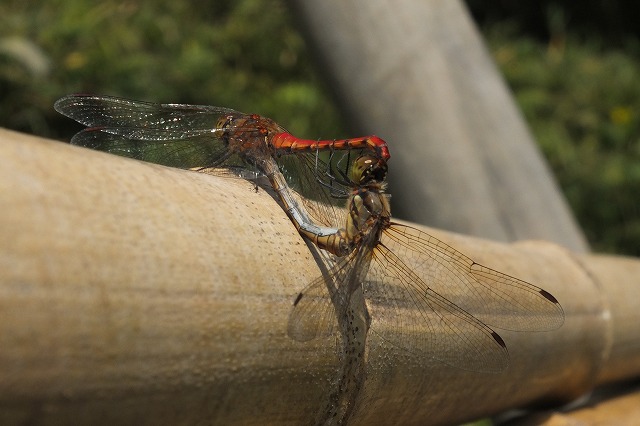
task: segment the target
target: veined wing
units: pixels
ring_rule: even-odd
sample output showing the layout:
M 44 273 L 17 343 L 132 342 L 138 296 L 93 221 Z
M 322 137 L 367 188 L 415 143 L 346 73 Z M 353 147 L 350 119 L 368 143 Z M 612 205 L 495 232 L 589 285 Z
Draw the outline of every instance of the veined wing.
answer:
M 58 100 L 54 105 L 57 111 L 89 127 L 72 138 L 71 143 L 77 145 L 158 164 L 187 169 L 216 167 L 216 166 L 252 168 L 230 151 L 221 137 L 223 130 L 215 127 L 222 116 L 240 116 L 240 113 L 230 109 L 206 106 L 175 104 L 159 104 L 107 96 L 81 95 L 70 95 Z
M 330 336 L 335 332 L 337 321 L 334 308 L 332 303 L 324 276 L 320 276 L 312 282 L 297 295 L 294 305 L 290 313 L 287 328 L 287 334 L 292 339 L 301 342 L 305 342 L 318 338 Z
M 381 243 L 374 249 L 374 260 L 364 286 L 364 295 L 368 302 L 372 320 L 371 331 L 377 334 L 385 340 L 416 355 L 418 359 L 425 357 L 433 358 L 452 366 L 466 370 L 496 372 L 501 371 L 509 364 L 509 358 L 505 343 L 497 333 L 465 311 L 433 290 L 397 256 Z
M 353 251 L 348 255 L 337 259 L 336 263 L 329 271 L 313 281 L 304 289 L 297 296 L 288 320 L 288 334 L 292 339 L 304 342 L 320 337 L 331 335 L 335 331 L 338 320 L 336 309 L 340 310 L 339 315 L 343 317 L 349 312 L 352 293 L 361 286 L 368 272 L 372 251 L 368 246 L 362 246 L 358 249 Z
M 364 295 L 368 303 L 372 323 L 371 330 L 387 341 L 421 358 L 427 356 L 459 368 L 477 371 L 502 371 L 508 364 L 508 354 L 504 343 L 500 336 L 483 323 L 432 290 L 395 255 L 380 243 L 374 250 L 370 270 L 352 274 L 358 250 L 339 260 L 327 275 L 317 278 L 299 294 L 289 317 L 288 334 L 292 339 L 303 342 L 332 334 L 336 329 L 337 320 L 335 306 L 345 306 L 348 295 L 344 290 L 352 286 L 349 280 L 353 278 L 364 284 Z M 332 296 L 337 300 L 336 305 L 332 302 Z
M 223 143 L 217 139 L 213 139 L 210 135 L 199 135 L 181 139 L 174 139 L 156 140 L 152 142 L 145 140 L 127 138 L 108 128 L 90 128 L 77 133 L 71 140 L 72 144 L 110 153 L 162 165 L 186 169 L 214 167 L 224 164 L 225 167 L 246 166 L 240 158 L 232 155 Z
M 335 332 L 337 323 L 336 313 L 331 294 L 335 296 L 340 284 L 346 279 L 352 267 L 350 263 L 352 255 L 338 260 L 335 265 L 326 275 L 324 274 L 314 280 L 298 294 L 294 302 L 292 310 L 289 316 L 287 332 L 288 336 L 294 340 L 303 342 L 330 335 Z
M 148 140 L 161 139 L 181 139 L 196 135 L 215 131 L 218 120 L 225 116 L 242 116 L 243 114 L 232 109 L 200 105 L 174 104 L 163 104 L 132 100 L 117 97 L 93 95 L 69 95 L 58 100 L 54 105 L 56 111 L 88 127 L 95 127 L 115 129 L 123 129 L 120 135 L 132 139 Z
M 307 211 L 315 223 L 330 228 L 343 229 L 346 224 L 346 212 L 345 205 L 351 189 L 341 183 L 326 172 L 331 166 L 326 154 L 321 152 L 305 152 L 292 155 L 283 155 L 276 158 L 288 185 L 300 196 L 298 201 Z M 337 155 L 342 157 L 343 153 Z
M 419 287 L 415 290 L 422 293 L 426 288 L 455 302 L 455 304 L 484 323 L 502 329 L 516 331 L 547 331 L 559 328 L 564 323 L 564 312 L 558 301 L 548 292 L 531 284 L 481 265 L 433 236 L 408 226 L 394 223 L 383 233 L 381 240 L 387 246 L 401 259 L 420 274 Z

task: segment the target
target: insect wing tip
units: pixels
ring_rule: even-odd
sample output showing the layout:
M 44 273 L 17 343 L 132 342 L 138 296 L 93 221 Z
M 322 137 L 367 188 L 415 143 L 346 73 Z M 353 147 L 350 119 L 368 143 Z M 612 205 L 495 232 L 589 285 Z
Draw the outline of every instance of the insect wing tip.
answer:
M 550 293 L 543 289 L 540 289 L 539 292 L 542 296 L 551 302 L 555 304 L 559 304 L 558 300 Z
M 500 346 L 506 349 L 506 344 L 500 335 L 494 331 L 491 334 L 493 338 L 496 342 Z

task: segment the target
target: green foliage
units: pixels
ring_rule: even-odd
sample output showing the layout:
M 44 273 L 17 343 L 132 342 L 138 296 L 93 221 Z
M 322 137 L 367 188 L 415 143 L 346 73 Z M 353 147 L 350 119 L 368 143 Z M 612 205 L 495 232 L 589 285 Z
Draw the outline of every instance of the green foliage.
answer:
M 599 251 L 615 251 L 640 255 L 640 129 L 640 79 L 640 61 L 620 51 L 606 51 L 596 44 L 578 43 L 571 39 L 563 39 L 544 45 L 526 38 L 513 38 L 511 33 L 503 27 L 496 27 L 488 33 L 488 40 L 496 60 L 516 95 L 519 104 L 574 211 L 594 248 Z
M 78 126 L 71 128 L 67 120 L 54 113 L 52 106 L 55 99 L 65 94 L 78 92 L 108 94 L 153 101 L 204 104 L 225 106 L 248 112 L 256 112 L 273 118 L 295 132 L 310 138 L 340 136 L 336 111 L 314 73 L 302 39 L 293 28 L 290 17 L 281 1 L 271 0 L 164 2 L 143 1 L 135 2 L 70 0 L 42 2 L 37 10 L 27 2 L 2 2 L 0 12 L 7 24 L 0 28 L 0 86 L 3 94 L 0 106 L 0 125 L 42 135 L 68 137 Z M 19 49 L 2 49 L 5 40 L 16 40 L 38 52 L 48 65 L 45 71 L 37 72 Z
M 296 134 L 308 138 L 344 137 L 337 114 L 311 63 L 307 50 L 283 3 L 278 0 L 218 0 L 158 2 L 140 0 L 130 2 L 73 0 L 40 2 L 36 8 L 28 1 L 6 0 L 0 3 L 0 95 L 0 126 L 46 136 L 68 139 L 79 127 L 53 111 L 53 101 L 63 95 L 76 92 L 108 94 L 155 101 L 219 105 L 270 116 Z M 640 216 L 637 198 L 640 191 L 640 100 L 639 59 L 622 51 L 609 51 L 594 43 L 578 43 L 564 33 L 566 28 L 556 29 L 549 45 L 534 41 L 494 24 L 487 33 L 490 46 L 579 220 L 595 249 L 640 254 Z

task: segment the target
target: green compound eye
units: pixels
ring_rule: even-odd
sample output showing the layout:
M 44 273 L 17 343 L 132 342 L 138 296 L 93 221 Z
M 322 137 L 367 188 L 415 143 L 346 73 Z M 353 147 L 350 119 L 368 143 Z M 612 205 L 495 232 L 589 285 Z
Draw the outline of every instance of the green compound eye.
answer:
M 357 184 L 362 185 L 372 181 L 381 182 L 385 180 L 388 169 L 385 161 L 378 157 L 369 154 L 365 154 L 357 158 L 354 162 L 351 169 L 350 178 L 352 182 Z

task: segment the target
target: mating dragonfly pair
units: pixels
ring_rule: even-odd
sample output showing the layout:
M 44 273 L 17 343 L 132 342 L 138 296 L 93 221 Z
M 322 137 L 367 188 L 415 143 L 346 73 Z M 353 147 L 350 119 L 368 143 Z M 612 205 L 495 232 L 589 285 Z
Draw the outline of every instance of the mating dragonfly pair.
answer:
M 349 304 L 348 297 L 359 288 L 372 306 L 382 306 L 379 318 L 374 307 L 371 311 L 372 326 L 384 316 L 381 338 L 419 355 L 432 356 L 449 365 L 477 371 L 500 371 L 509 364 L 505 341 L 490 327 L 518 331 L 546 331 L 558 328 L 564 323 L 564 313 L 558 301 L 546 290 L 481 265 L 429 234 L 391 220 L 389 200 L 385 190 L 389 152 L 386 142 L 374 136 L 340 140 L 315 141 L 296 138 L 270 119 L 225 108 L 179 104 L 157 104 L 106 96 L 70 95 L 55 102 L 55 110 L 89 127 L 73 137 L 70 143 L 128 157 L 174 167 L 207 171 L 222 167 L 244 177 L 256 172 L 267 177 L 283 203 L 287 213 L 300 233 L 321 248 L 333 254 L 336 260 L 329 272 L 310 283 L 296 298 L 289 320 L 288 335 L 295 340 L 306 341 L 331 333 L 335 329 L 336 319 Z M 341 301 L 332 300 L 329 288 L 343 288 Z M 336 207 L 342 198 L 347 198 L 346 211 Z M 462 341 L 465 353 L 454 350 Z

